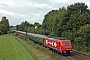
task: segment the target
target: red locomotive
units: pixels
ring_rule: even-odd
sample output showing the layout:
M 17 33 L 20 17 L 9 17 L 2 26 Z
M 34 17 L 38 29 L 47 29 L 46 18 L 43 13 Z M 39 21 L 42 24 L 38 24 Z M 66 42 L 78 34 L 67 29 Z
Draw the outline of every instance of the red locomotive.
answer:
M 70 40 L 61 38 L 51 38 L 45 37 L 44 40 L 44 45 L 57 51 L 61 52 L 63 54 L 71 54 L 72 52 L 72 45 Z

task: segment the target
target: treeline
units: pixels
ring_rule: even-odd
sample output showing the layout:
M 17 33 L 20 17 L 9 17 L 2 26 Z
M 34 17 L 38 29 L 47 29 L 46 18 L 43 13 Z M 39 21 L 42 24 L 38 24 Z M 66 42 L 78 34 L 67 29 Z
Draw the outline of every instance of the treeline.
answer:
M 23 21 L 21 24 L 16 26 L 16 29 L 22 31 L 33 33 L 37 33 L 35 34 L 39 33 L 37 34 L 43 34 L 41 30 L 42 30 L 41 27 L 42 25 L 37 22 L 36 22 L 33 24 L 30 23 L 26 21 Z
M 90 10 L 89 10 L 87 5 L 84 3 L 75 3 L 73 4 L 69 5 L 71 6 L 67 6 L 67 8 L 63 7 L 58 9 L 59 10 L 53 10 L 51 11 L 46 14 L 44 19 L 42 23 L 42 25 L 41 25 L 38 23 L 37 22 L 33 24 L 31 24 L 28 22 L 27 21 L 23 22 L 19 25 L 17 25 L 17 29 L 20 30 L 28 32 L 31 32 L 36 33 L 49 35 L 63 37 L 70 39 L 72 41 L 74 49 L 80 50 L 88 52 L 90 51 L 90 45 L 89 47 L 90 43 Z
M 0 22 L 0 34 L 6 34 L 9 30 L 9 23 L 8 18 L 7 20 L 5 16 L 3 17 L 2 18 Z

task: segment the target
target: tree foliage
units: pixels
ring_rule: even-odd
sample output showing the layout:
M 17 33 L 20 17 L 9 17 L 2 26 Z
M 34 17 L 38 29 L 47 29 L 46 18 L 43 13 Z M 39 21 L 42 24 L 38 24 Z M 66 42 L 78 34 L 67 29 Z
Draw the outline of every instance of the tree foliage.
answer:
M 33 23 L 35 24 L 30 24 L 29 22 L 25 21 L 23 22 L 19 25 L 15 26 L 17 27 L 17 30 L 28 32 L 35 33 L 39 33 L 40 34 L 41 33 L 42 35 L 42 32 L 38 32 L 41 31 L 42 31 L 41 26 L 38 22 Z M 37 31 L 37 30 L 38 30 L 38 31 Z
M 9 21 L 10 20 L 6 19 L 5 15 L 4 18 L 3 16 L 0 22 L 0 29 L 1 27 L 0 31 L 3 33 L 7 33 L 8 30 L 9 32 Z
M 4 24 L 0 24 L 0 34 L 2 34 L 6 33 L 6 26 Z

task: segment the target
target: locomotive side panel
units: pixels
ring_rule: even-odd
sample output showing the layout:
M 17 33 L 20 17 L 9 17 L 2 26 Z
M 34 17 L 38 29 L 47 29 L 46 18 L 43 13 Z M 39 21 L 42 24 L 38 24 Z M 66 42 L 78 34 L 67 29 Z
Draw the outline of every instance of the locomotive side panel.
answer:
M 48 47 L 56 50 L 62 53 L 67 54 L 68 52 L 68 54 L 72 53 L 72 46 L 70 40 L 62 40 L 58 39 L 60 40 L 56 40 L 53 38 L 46 38 L 48 37 L 44 38 L 44 45 Z
M 58 49 L 58 45 L 59 46 L 57 41 L 55 40 L 52 39 L 54 38 L 44 38 L 44 45 L 48 47 L 53 49 L 58 50 L 57 47 Z

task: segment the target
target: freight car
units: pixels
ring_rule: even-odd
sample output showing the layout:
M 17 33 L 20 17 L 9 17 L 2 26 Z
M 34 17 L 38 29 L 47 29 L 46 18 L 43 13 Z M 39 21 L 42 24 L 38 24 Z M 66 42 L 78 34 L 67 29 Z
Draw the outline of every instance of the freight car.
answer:
M 21 35 L 22 34 L 23 35 L 28 34 L 26 35 L 30 38 L 29 39 L 35 42 L 43 45 L 47 47 L 52 48 L 52 49 L 57 51 L 63 54 L 72 54 L 72 45 L 70 40 L 64 38 L 56 37 L 58 38 L 49 37 L 45 35 L 36 34 L 32 33 L 28 33 L 20 31 L 14 31 L 20 34 Z

